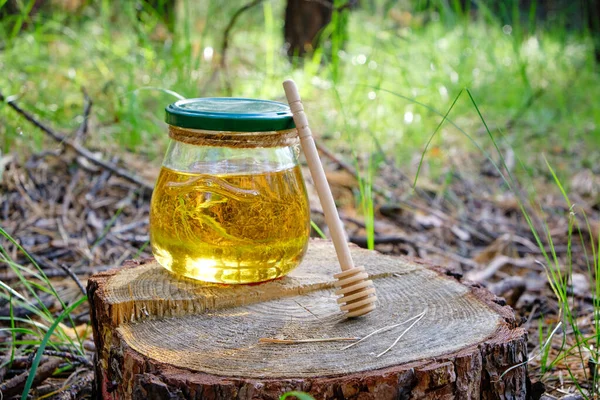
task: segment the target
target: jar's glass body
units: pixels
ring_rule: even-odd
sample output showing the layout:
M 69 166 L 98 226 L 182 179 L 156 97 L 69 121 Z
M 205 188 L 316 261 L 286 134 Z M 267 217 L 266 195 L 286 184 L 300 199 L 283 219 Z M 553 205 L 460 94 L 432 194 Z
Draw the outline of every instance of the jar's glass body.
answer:
M 266 147 L 232 147 L 231 143 L 220 146 L 191 144 L 171 139 L 152 198 L 150 214 L 150 239 L 153 253 L 160 264 L 174 273 L 203 281 L 234 284 L 265 281 L 285 275 L 299 264 L 307 248 L 310 225 L 310 214 L 306 191 L 297 159 L 298 145 L 285 145 Z

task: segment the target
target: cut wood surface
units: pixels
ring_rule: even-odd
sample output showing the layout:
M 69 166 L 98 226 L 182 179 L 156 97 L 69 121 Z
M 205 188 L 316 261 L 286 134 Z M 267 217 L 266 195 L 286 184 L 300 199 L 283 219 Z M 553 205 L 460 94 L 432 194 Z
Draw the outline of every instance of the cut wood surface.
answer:
M 527 378 L 525 361 L 527 357 L 525 331 L 518 327 L 512 310 L 486 290 L 475 285 L 464 284 L 440 268 L 434 268 L 421 261 L 388 256 L 354 247 L 350 249 L 355 263 L 366 267 L 377 290 L 379 302 L 376 310 L 361 318 L 346 320 L 340 312 L 333 293 L 334 275 L 339 269 L 333 245 L 329 241 L 313 240 L 302 264 L 287 277 L 261 284 L 229 286 L 203 283 L 175 276 L 151 260 L 129 262 L 121 268 L 94 275 L 88 284 L 97 354 L 97 389 L 104 398 L 276 399 L 287 390 L 303 390 L 320 399 L 469 398 L 525 398 Z M 351 342 L 341 341 L 286 344 L 261 342 L 265 338 L 304 340 L 343 337 L 363 337 L 378 329 L 407 320 L 425 311 L 424 315 L 390 352 L 377 356 L 393 343 L 409 324 L 376 334 L 349 349 L 342 349 Z

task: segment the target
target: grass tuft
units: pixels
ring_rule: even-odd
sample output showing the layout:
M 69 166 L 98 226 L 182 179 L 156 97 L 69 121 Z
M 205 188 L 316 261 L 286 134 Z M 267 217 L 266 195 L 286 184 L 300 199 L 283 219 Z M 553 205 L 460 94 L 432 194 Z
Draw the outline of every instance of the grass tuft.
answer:
M 45 274 L 43 270 L 27 252 L 5 230 L 0 227 L 0 236 L 20 251 L 31 266 L 18 263 L 11 258 L 6 247 L 0 242 L 0 263 L 5 265 L 14 272 L 20 282 L 12 287 L 0 280 L 0 298 L 10 303 L 8 317 L 0 317 L 0 321 L 5 321 L 9 323 L 9 327 L 0 329 L 11 333 L 11 342 L 0 345 L 0 351 L 6 354 L 10 353 L 10 364 L 18 351 L 26 351 L 37 348 L 35 358 L 30 370 L 22 398 L 26 400 L 44 349 L 49 346 L 56 350 L 66 347 L 81 355 L 85 355 L 83 347 L 83 338 L 79 336 L 77 330 L 72 330 L 76 335 L 75 340 L 71 337 L 72 333 L 67 333 L 61 323 L 65 318 L 69 320 L 71 326 L 75 326 L 71 313 L 88 298 L 81 297 L 69 305 L 65 303 L 54 287 L 52 282 Z M 49 309 L 41 299 L 40 294 L 49 295 L 60 305 L 62 312 L 57 316 Z M 24 318 L 15 316 L 15 308 L 27 311 L 28 316 Z M 34 278 L 25 278 L 24 273 Z

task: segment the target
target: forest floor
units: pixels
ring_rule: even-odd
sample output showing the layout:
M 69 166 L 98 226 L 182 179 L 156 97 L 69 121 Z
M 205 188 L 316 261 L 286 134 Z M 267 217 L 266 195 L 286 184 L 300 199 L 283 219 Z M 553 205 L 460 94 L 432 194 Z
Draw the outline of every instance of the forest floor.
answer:
M 506 299 L 529 331 L 529 370 L 535 400 L 544 392 L 557 398 L 578 394 L 598 399 L 598 336 L 600 332 L 600 241 L 600 179 L 597 126 L 600 121 L 594 101 L 600 94 L 600 76 L 589 52 L 590 40 L 562 32 L 518 37 L 516 27 L 493 30 L 486 24 L 416 26 L 417 22 L 383 15 L 385 29 L 375 28 L 382 16 L 353 20 L 349 29 L 355 33 L 341 61 L 324 70 L 322 58 L 314 57 L 295 69 L 278 52 L 279 26 L 272 20 L 278 11 L 266 6 L 249 15 L 247 43 L 235 42 L 225 71 L 220 36 L 229 19 L 220 16 L 219 2 L 210 2 L 217 26 L 202 27 L 201 37 L 184 36 L 170 48 L 155 45 L 156 26 L 150 24 L 116 34 L 109 28 L 114 22 L 108 14 L 70 28 L 68 17 L 58 17 L 15 38 L 0 54 L 1 84 L 0 129 L 3 151 L 0 155 L 0 322 L 0 344 L 5 356 L 0 365 L 0 388 L 7 399 L 21 394 L 36 350 L 46 345 L 32 392 L 35 398 L 89 398 L 93 350 L 87 303 L 75 308 L 60 324 L 56 318 L 84 295 L 87 276 L 119 265 L 126 259 L 150 256 L 148 244 L 148 217 L 150 196 L 167 141 L 161 111 L 177 91 L 185 96 L 228 95 L 228 85 L 236 96 L 282 99 L 281 78 L 291 74 L 307 92 L 305 102 L 312 117 L 327 175 L 351 242 L 389 254 L 421 257 L 455 271 Z M 313 221 L 327 233 L 316 197 L 308 179 Z M 430 148 L 423 149 L 432 134 Z
M 580 341 L 595 337 L 594 316 L 597 306 L 593 289 L 596 265 L 590 266 L 590 237 L 598 236 L 600 216 L 597 181 L 599 177 L 586 170 L 574 175 L 570 200 L 575 206 L 569 207 L 561 195 L 552 195 L 554 184 L 536 189 L 543 195 L 543 210 L 505 189 L 488 190 L 507 186 L 498 172 L 484 163 L 482 173 L 474 180 L 456 173 L 445 186 L 419 185 L 414 189 L 398 168 L 391 163 L 382 168 L 372 187 L 374 204 L 373 235 L 369 234 L 369 223 L 355 206 L 359 183 L 354 168 L 339 155 L 320 144 L 323 162 L 351 242 L 366 248 L 371 240 L 376 250 L 387 254 L 417 256 L 433 261 L 485 286 L 512 306 L 529 332 L 530 374 L 532 382 L 542 382 L 547 393 L 557 397 L 576 392 L 575 380 L 586 393 L 595 383 L 595 349 Z M 0 159 L 2 178 L 0 191 L 2 228 L 21 245 L 40 268 L 65 304 L 72 304 L 85 293 L 85 280 L 91 274 L 118 266 L 126 259 L 151 256 L 148 245 L 148 218 L 151 189 L 150 177 L 157 176 L 158 168 L 147 168 L 143 159 L 132 155 L 112 158 L 108 168 L 96 165 L 94 161 L 76 153 L 73 148 L 85 148 L 81 143 L 53 152 L 33 153 L 24 162 L 8 154 Z M 41 365 L 52 362 L 58 356 L 64 371 L 44 380 L 31 393 L 43 397 L 55 392 L 66 398 L 81 397 L 89 388 L 93 347 L 86 304 L 73 311 L 71 322 L 62 324 L 61 329 L 68 338 L 55 338 Z M 37 335 L 28 331 L 14 332 L 0 331 L 0 342 L 15 343 L 12 365 L 0 371 L 5 385 L 28 368 Z M 0 280 L 27 297 L 21 278 L 37 282 L 43 286 L 45 281 L 14 244 L 4 246 L 5 257 L 27 267 L 18 268 L 5 262 L 0 269 Z M 556 267 L 564 276 L 567 301 L 574 320 L 565 319 L 563 307 L 549 283 L 549 271 Z M 545 249 L 550 258 L 557 256 L 557 266 L 549 265 L 522 213 L 521 204 L 529 211 L 534 229 L 551 234 L 552 244 Z M 0 303 L 0 316 L 17 321 L 33 316 L 26 303 L 5 301 Z M 63 310 L 57 297 L 46 289 L 40 292 L 40 302 L 53 315 Z M 309 183 L 312 219 L 327 233 L 313 187 Z M 569 226 L 571 211 L 580 224 L 581 232 Z M 131 178 L 141 179 L 145 184 L 134 183 Z M 549 335 L 562 320 L 563 326 Z M 589 224 L 581 218 L 585 211 Z M 541 394 L 539 383 L 534 388 Z M 141 178 L 136 171 L 145 171 Z

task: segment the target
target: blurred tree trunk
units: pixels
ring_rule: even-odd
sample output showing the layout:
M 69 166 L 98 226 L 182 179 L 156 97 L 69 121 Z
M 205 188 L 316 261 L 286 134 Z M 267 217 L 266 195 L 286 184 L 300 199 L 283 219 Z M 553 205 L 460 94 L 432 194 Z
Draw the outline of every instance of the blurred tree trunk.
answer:
M 23 3 L 16 0 L 7 0 L 0 8 L 0 20 L 7 17 L 12 16 L 29 16 L 35 13 L 39 9 L 46 3 L 46 0 L 36 0 L 32 2 Z
M 137 4 L 138 11 L 150 11 L 158 16 L 167 27 L 168 31 L 173 32 L 175 27 L 176 9 L 176 0 L 139 0 Z
M 600 0 L 584 0 L 584 2 L 587 6 L 586 12 L 587 16 L 587 20 L 588 28 L 592 37 L 594 44 L 594 48 L 595 58 L 597 62 L 600 62 Z
M 288 0 L 285 13 L 284 38 L 287 48 L 287 53 L 289 57 L 298 56 L 302 56 L 307 52 L 312 52 L 318 45 L 320 33 L 323 29 L 331 20 L 334 4 L 333 0 Z
M 31 16 L 42 10 L 57 9 L 66 12 L 78 12 L 91 2 L 88 0 L 27 0 L 23 1 L 15 0 L 7 0 L 0 8 L 0 18 L 12 15 L 16 15 Z

